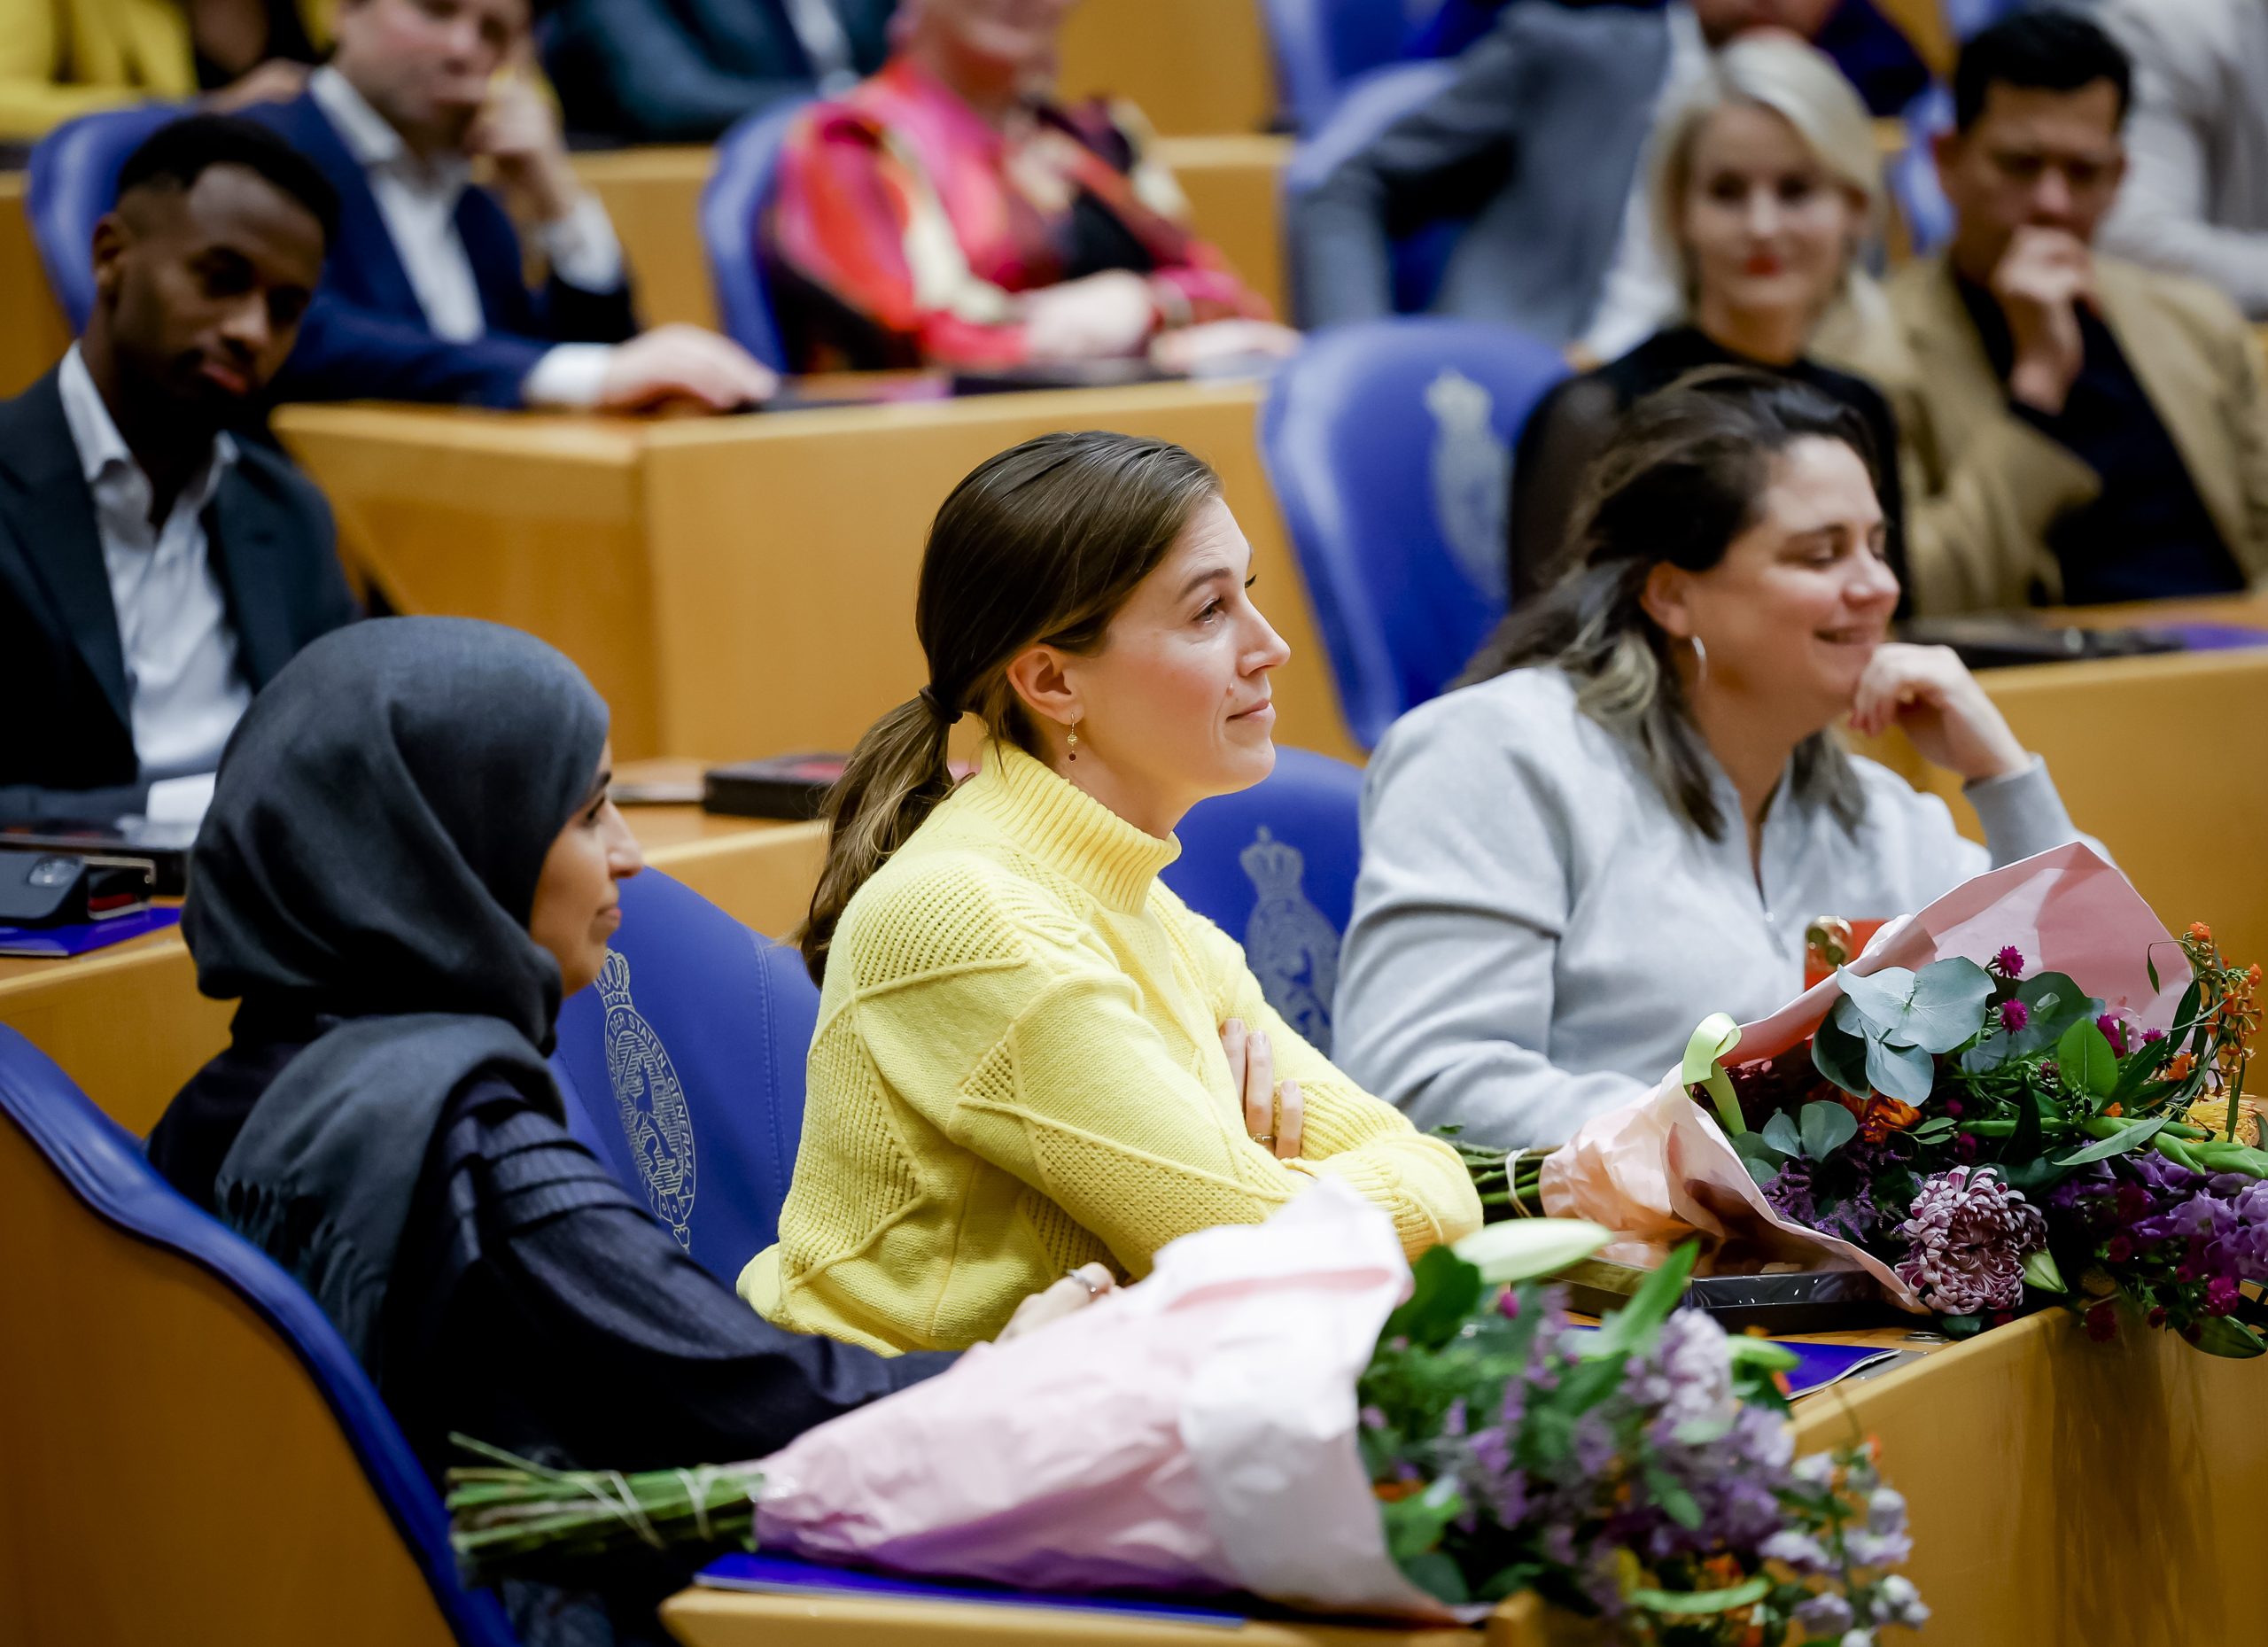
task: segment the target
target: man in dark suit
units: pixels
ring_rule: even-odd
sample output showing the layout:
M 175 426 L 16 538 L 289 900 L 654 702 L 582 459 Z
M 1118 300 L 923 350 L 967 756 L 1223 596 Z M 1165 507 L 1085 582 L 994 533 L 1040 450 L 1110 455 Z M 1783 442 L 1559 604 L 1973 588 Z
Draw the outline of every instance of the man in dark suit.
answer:
M 548 31 L 544 61 L 571 132 L 625 143 L 709 143 L 747 115 L 819 95 L 836 95 L 881 66 L 888 53 L 888 32 L 895 0 L 561 0 Z
M 154 785 L 207 784 L 229 734 L 253 693 L 308 641 L 357 615 L 336 557 L 331 518 L 320 493 L 265 445 L 231 436 L 289 353 L 317 282 L 338 203 L 321 175 L 274 136 L 239 119 L 199 114 L 159 129 L 125 162 L 118 205 L 94 230 L 95 306 L 84 334 L 57 369 L 0 409 L 0 643 L 12 703 L 0 719 L 0 819 L 102 818 L 145 810 Z
M 777 384 L 772 374 L 730 340 L 694 326 L 666 326 L 640 336 L 621 249 L 602 206 L 576 179 L 548 102 L 528 73 L 530 0 L 341 0 L 333 56 L 298 99 L 247 112 L 281 134 L 328 177 L 341 199 L 340 227 L 297 349 L 276 385 L 282 400 L 377 398 L 488 405 L 631 408 L 675 399 L 724 411 L 766 399 Z M 531 290 L 509 202 L 532 228 L 548 270 L 544 284 Z M 469 181 L 474 159 L 490 163 L 503 198 Z
M 1383 316 L 1395 311 L 1392 241 L 1433 223 L 1464 221 L 1428 306 L 1432 312 L 1505 322 L 1558 343 L 1581 342 L 1602 361 L 1619 356 L 1674 315 L 1680 294 L 1653 245 L 1641 163 L 1658 116 L 1706 83 L 1712 50 L 1744 31 L 1767 27 L 1814 36 L 1835 8 L 1835 0 L 1674 0 L 1650 7 L 1518 1 L 1458 58 L 1454 79 L 1431 99 L 1359 141 L 1313 186 L 1290 198 L 1287 228 L 1301 324 L 1312 327 Z

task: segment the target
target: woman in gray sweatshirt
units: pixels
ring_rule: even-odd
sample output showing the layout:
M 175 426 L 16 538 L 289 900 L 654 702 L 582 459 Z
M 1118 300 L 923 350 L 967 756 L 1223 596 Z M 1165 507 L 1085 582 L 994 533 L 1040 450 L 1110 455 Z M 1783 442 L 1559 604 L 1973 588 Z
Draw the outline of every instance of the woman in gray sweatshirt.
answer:
M 1885 918 L 1915 910 L 1973 874 L 2078 838 L 2051 781 L 1953 652 L 1887 641 L 1899 587 L 1883 556 L 1884 527 L 1868 431 L 1849 409 L 1799 385 L 1733 370 L 1697 374 L 1633 408 L 1593 468 L 1575 526 L 1580 568 L 1538 602 L 1512 615 L 1457 690 L 1411 711 L 1392 728 L 1370 765 L 1363 809 L 1363 859 L 1339 973 L 1333 1056 L 1349 1075 L 1426 1128 L 1458 1123 L 1475 1141 L 1541 1148 L 1658 1084 L 1707 1014 L 1761 1017 L 1802 990 L 1805 928 L 1815 917 Z M 1961 838 L 1945 803 L 1845 750 L 1830 727 L 1845 719 L 1865 735 L 1900 725 L 1926 759 L 1962 777 L 1990 848 Z

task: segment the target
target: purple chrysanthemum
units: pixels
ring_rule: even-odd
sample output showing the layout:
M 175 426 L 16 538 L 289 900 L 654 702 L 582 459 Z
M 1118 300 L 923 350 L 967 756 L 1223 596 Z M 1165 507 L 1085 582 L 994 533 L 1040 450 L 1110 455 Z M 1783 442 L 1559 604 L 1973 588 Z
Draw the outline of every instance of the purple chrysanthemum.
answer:
M 2023 1301 L 2023 1259 L 2047 1244 L 2047 1224 L 2039 1210 L 1999 1179 L 1994 1169 L 1959 1167 L 1931 1177 L 1924 1183 L 1898 1232 L 1911 1243 L 1907 1255 L 1896 1264 L 1896 1272 L 1930 1309 L 1952 1316 L 2014 1309 Z

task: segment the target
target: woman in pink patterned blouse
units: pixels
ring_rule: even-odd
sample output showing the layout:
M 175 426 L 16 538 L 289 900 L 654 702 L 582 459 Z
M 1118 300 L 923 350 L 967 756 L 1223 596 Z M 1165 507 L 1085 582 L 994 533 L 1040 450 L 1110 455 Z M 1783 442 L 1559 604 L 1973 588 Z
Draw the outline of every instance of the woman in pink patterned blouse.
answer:
M 1059 34 L 1075 0 L 908 0 L 897 20 L 897 50 L 881 71 L 842 97 L 816 105 L 798 125 L 782 154 L 776 200 L 757 229 L 791 361 L 800 370 L 1076 361 L 1150 353 L 1163 365 L 1184 369 L 1216 354 L 1288 352 L 1296 336 L 1270 321 L 1269 308 L 1187 225 L 1185 206 L 1169 173 L 1144 153 L 1141 117 L 1126 104 L 1066 108 L 1049 100 Z

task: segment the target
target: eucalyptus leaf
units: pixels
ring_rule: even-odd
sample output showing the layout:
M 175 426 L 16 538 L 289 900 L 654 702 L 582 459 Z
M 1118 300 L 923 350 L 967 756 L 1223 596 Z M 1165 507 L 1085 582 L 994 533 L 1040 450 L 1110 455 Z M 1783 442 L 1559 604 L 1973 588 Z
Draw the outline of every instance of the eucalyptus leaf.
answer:
M 1503 1286 L 1551 1275 L 1596 1253 L 1612 1239 L 1611 1231 L 1587 1220 L 1556 1218 L 1516 1218 L 1486 1225 L 1453 1244 L 1456 1257 L 1477 1269 L 1484 1286 Z
M 1866 1039 L 1862 1030 L 1863 1018 L 1846 996 L 1820 1026 L 1813 1037 L 1813 1062 L 1819 1073 L 1840 1089 L 1863 1099 L 1871 1092 L 1866 1072 Z
M 1775 1180 L 1788 1157 L 1787 1153 L 1775 1147 L 1759 1132 L 1744 1132 L 1731 1140 L 1734 1149 L 1748 1170 L 1752 1180 L 1761 1187 L 1767 1186 Z
M 1975 1037 L 1983 1027 L 1985 1009 L 1993 991 L 1992 976 L 1976 963 L 1961 958 L 1947 958 L 1914 972 L 1888 967 L 1863 978 L 1845 967 L 1836 975 L 1845 993 L 1867 1020 L 1874 1037 L 1919 1047 L 1933 1054 L 1948 1053 Z
M 1793 1118 L 1783 1112 L 1775 1114 L 1762 1130 L 1761 1136 L 1766 1143 L 1784 1156 L 1794 1157 L 1803 1154 L 1801 1139 Z
M 2120 1130 L 2109 1138 L 2098 1140 L 2057 1160 L 2055 1166 L 2069 1168 L 2083 1165 L 2127 1153 L 2148 1142 L 2167 1123 L 2171 1116 L 2160 1115 L 2135 1123 Z
M 2108 1099 L 2118 1084 L 2117 1057 L 2105 1034 L 2093 1021 L 2084 1019 L 2070 1026 L 2056 1042 L 2056 1060 L 2063 1079 L 2089 1095 Z
M 1865 1066 L 1868 1079 L 1876 1090 L 1915 1107 L 1926 1102 L 1932 1090 L 1935 1075 L 1934 1060 L 1929 1053 L 1918 1045 L 1899 1046 L 1871 1037 L 1866 1043 Z
M 1799 1128 L 1804 1154 L 1812 1160 L 1822 1161 L 1857 1135 L 1858 1120 L 1841 1104 L 1824 1100 L 1806 1104 L 1800 1113 Z

